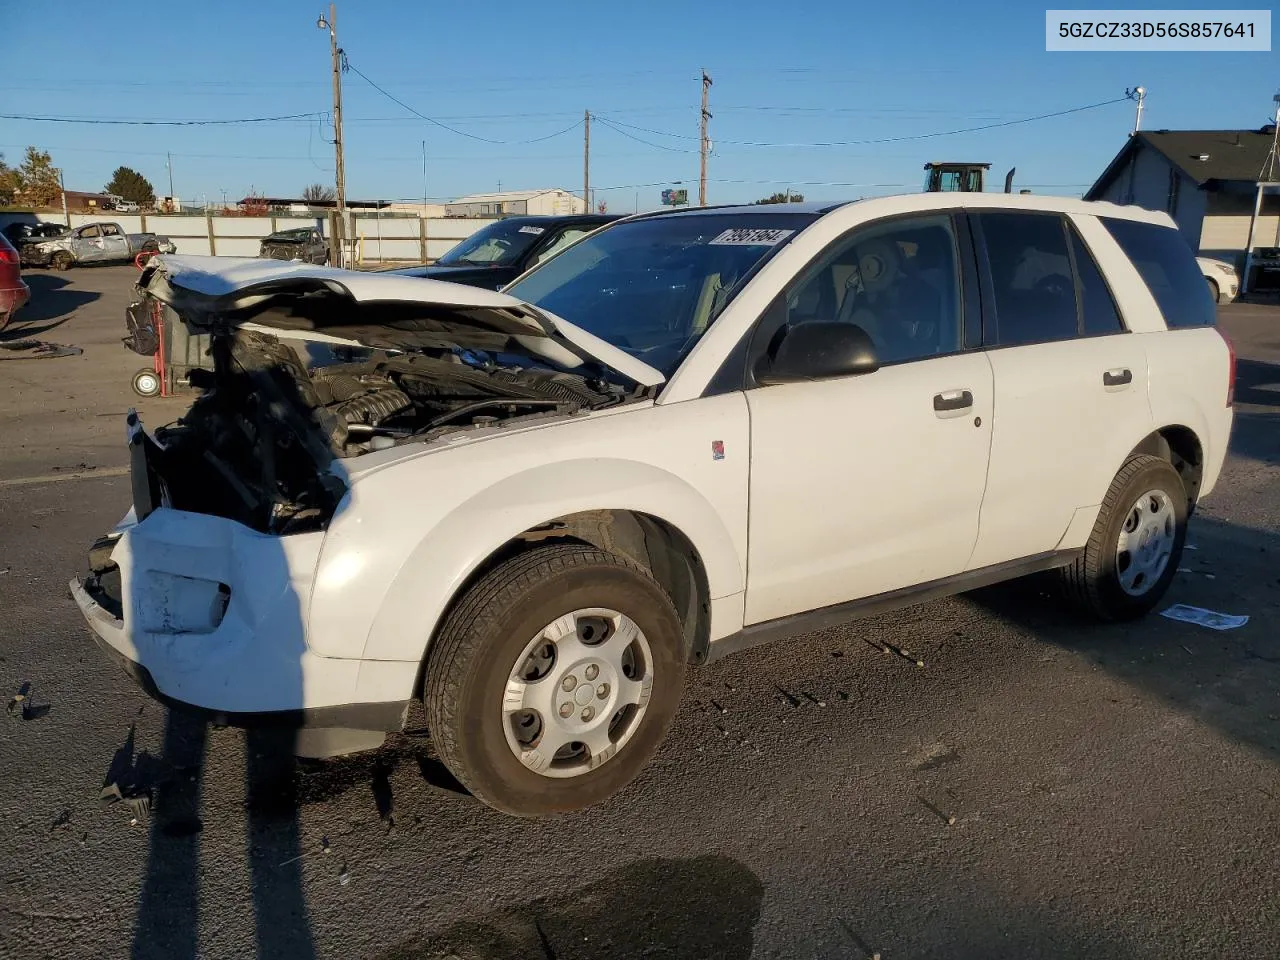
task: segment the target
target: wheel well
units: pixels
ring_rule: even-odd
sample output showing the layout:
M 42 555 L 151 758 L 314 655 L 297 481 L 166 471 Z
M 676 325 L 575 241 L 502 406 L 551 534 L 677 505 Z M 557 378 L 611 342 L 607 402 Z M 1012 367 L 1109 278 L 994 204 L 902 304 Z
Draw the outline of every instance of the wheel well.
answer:
M 1170 462 L 1181 478 L 1187 494 L 1189 509 L 1194 509 L 1199 493 L 1203 472 L 1203 451 L 1199 439 L 1191 429 L 1183 426 L 1171 425 L 1152 432 L 1132 450 L 1129 456 L 1147 454 L 1160 457 Z
M 437 625 L 443 624 L 452 609 L 479 580 L 498 565 L 515 556 L 549 544 L 579 542 L 626 557 L 646 568 L 667 593 L 681 619 L 690 662 L 704 663 L 709 649 L 710 621 L 709 589 L 705 569 L 697 550 L 683 533 L 667 522 L 647 514 L 624 510 L 598 510 L 567 515 L 525 530 L 491 553 L 472 573 L 454 595 Z M 414 694 L 421 698 L 427 659 L 435 647 L 434 634 L 419 672 Z

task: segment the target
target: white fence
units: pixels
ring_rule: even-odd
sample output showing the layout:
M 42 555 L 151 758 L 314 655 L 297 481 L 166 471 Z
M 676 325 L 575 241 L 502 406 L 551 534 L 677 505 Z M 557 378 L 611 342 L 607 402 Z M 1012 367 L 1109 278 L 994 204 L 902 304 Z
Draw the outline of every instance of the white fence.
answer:
M 265 216 L 261 217 L 137 214 L 116 214 L 109 212 L 101 215 L 71 214 L 69 218 L 72 227 L 103 221 L 118 222 L 126 233 L 151 232 L 171 238 L 180 254 L 254 257 L 258 255 L 261 240 L 275 231 L 316 226 L 327 237 L 331 236 L 331 216 Z M 467 236 L 494 221 L 490 219 L 438 218 L 425 219 L 412 216 L 384 216 L 349 212 L 347 239 L 354 242 L 358 263 L 417 263 L 434 261 Z M 16 221 L 67 223 L 61 213 L 0 213 L 0 228 Z

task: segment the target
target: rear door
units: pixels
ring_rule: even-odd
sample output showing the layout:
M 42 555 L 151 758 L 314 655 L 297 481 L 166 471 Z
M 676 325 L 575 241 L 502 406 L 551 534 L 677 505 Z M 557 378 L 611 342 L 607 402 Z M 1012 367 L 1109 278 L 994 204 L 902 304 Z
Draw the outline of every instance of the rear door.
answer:
M 1096 508 L 1128 451 L 1153 428 L 1147 393 L 1147 362 L 1142 338 L 1126 331 L 1112 295 L 1089 249 L 1067 217 L 1052 213 L 980 211 L 970 215 L 978 245 L 983 291 L 983 337 L 994 375 L 995 407 L 989 475 L 981 512 L 977 545 L 968 567 L 972 569 L 1052 551 L 1061 540 L 1078 508 Z

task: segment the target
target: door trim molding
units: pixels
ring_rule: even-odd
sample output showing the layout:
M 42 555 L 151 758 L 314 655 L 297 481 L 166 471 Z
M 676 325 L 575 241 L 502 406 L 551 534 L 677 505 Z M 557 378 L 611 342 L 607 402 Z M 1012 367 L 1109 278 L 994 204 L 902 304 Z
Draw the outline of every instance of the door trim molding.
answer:
M 710 663 L 737 652 L 767 643 L 881 614 L 928 601 L 969 591 L 1003 581 L 1068 565 L 1081 554 L 1081 549 L 1048 552 L 960 573 L 925 583 L 751 625 L 710 643 L 705 663 Z

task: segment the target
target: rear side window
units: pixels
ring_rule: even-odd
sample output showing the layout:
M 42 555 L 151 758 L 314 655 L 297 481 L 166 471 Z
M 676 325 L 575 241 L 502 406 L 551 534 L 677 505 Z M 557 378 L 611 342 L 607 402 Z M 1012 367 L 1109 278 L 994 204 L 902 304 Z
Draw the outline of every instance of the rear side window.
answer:
M 1057 214 L 990 212 L 977 215 L 986 248 L 992 283 L 999 345 L 1004 346 L 1059 341 L 1076 337 L 1079 328 L 1075 286 L 1063 222 Z
M 1123 219 L 1103 217 L 1101 221 L 1136 267 L 1157 303 L 1169 328 L 1212 326 L 1216 319 L 1216 311 L 1207 287 L 1190 248 L 1175 228 Z
M 1103 335 L 1122 332 L 1124 328 L 1113 298 L 1095 261 L 1074 228 L 1070 228 L 1073 257 L 1079 283 L 1082 331 L 1085 336 Z

